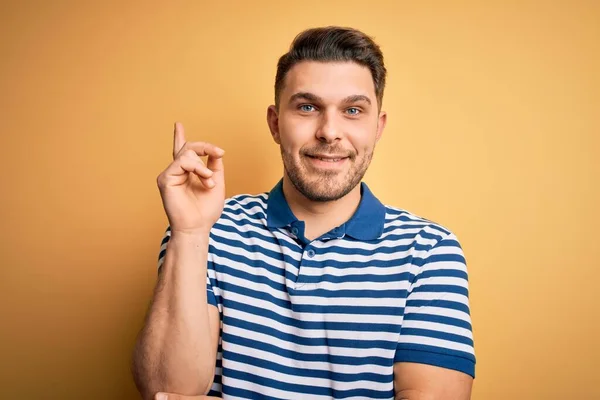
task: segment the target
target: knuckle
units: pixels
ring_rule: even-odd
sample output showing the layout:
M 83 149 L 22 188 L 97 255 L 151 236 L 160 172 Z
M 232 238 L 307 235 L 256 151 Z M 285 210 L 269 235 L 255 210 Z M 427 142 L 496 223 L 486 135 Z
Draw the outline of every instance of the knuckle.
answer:
M 195 159 L 199 158 L 195 151 L 191 149 L 188 149 L 182 154 L 186 157 L 190 158 Z

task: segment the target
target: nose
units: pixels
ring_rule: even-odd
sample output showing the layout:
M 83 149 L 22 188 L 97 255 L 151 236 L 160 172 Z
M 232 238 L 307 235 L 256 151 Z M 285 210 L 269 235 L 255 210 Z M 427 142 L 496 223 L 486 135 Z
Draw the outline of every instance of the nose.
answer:
M 335 111 L 330 111 L 322 113 L 319 123 L 320 122 L 316 133 L 316 137 L 322 142 L 331 143 L 341 138 L 341 132 L 342 134 L 341 126 L 338 120 Z

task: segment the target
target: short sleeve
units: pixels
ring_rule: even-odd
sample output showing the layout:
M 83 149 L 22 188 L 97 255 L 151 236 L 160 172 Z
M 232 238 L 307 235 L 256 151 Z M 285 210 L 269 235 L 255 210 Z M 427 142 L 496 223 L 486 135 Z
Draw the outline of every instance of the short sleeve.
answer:
M 169 226 L 166 230 L 161 243 L 158 259 L 158 273 L 160 274 L 165 258 L 168 247 L 168 243 L 171 236 L 171 231 Z M 217 302 L 211 282 L 207 273 L 206 283 L 207 285 L 207 299 L 208 303 L 217 306 Z
M 467 268 L 462 248 L 457 238 L 451 233 L 443 235 L 419 261 L 413 260 L 418 266 L 418 271 L 410 288 L 405 308 L 405 312 L 395 356 L 394 362 L 410 362 L 427 364 L 460 371 L 475 377 L 475 356 L 470 313 Z

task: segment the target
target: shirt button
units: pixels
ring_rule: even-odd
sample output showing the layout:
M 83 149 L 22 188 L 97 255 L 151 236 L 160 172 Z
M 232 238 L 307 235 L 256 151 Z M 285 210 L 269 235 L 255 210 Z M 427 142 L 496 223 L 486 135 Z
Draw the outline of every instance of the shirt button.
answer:
M 299 232 L 297 227 L 293 227 L 291 230 L 292 234 L 294 235 L 298 235 L 298 231 Z
M 311 249 L 310 248 L 307 252 L 307 256 L 310 258 L 314 257 L 315 253 L 315 251 Z

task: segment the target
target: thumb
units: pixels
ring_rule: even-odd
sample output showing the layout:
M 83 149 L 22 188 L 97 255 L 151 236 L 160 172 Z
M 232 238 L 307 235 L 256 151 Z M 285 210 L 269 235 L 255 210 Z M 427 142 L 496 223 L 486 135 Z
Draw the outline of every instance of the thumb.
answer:
M 223 182 L 224 180 L 224 167 L 223 158 L 221 157 L 213 157 L 209 156 L 207 160 L 207 168 L 208 168 L 213 171 L 213 174 L 212 178 L 215 179 L 215 177 L 218 181 Z

